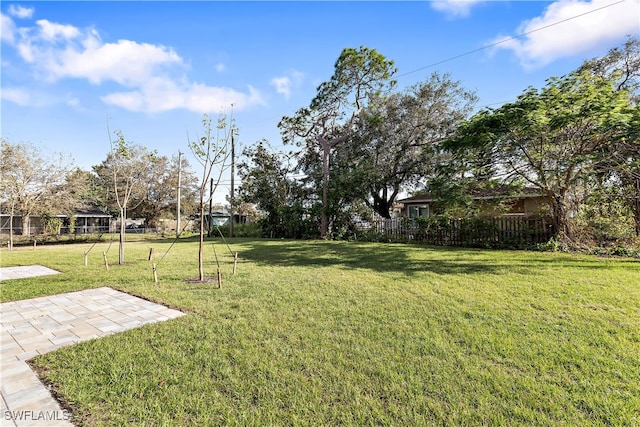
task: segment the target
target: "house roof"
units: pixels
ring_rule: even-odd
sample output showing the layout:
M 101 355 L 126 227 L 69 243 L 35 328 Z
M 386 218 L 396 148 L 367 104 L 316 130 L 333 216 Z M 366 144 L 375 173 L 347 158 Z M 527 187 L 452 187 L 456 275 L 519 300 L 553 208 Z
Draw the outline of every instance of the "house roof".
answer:
M 487 200 L 507 198 L 515 198 L 519 199 L 526 198 L 543 197 L 545 194 L 540 189 L 532 187 L 525 187 L 515 190 L 506 186 L 499 186 L 501 187 L 489 188 L 477 188 L 471 189 L 467 192 L 475 200 Z M 426 192 L 414 196 L 398 200 L 399 203 L 409 203 L 432 202 L 436 200 L 430 193 Z
M 113 216 L 105 213 L 96 208 L 91 208 L 83 210 L 77 210 L 73 216 L 80 218 L 84 217 L 91 218 L 110 218 Z M 68 216 L 65 214 L 56 214 L 55 217 L 65 218 Z M 10 214 L 2 212 L 0 216 L 10 216 Z M 14 216 L 18 217 L 22 216 L 18 213 L 15 213 Z M 37 216 L 36 214 L 32 216 Z
M 101 211 L 97 208 L 91 208 L 93 209 L 79 210 L 75 212 L 75 217 L 110 217 L 112 216 Z

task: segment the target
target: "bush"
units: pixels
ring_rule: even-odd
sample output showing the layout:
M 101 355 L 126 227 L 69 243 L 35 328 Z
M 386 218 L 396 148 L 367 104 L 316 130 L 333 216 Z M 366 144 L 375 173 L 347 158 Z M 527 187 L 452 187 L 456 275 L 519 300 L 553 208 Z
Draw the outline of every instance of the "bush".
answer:
M 93 234 L 71 235 L 67 234 L 57 235 L 40 234 L 33 236 L 26 236 L 18 235 L 14 236 L 13 241 L 14 247 L 33 245 L 33 242 L 36 241 L 38 245 L 49 244 L 63 244 L 86 243 L 90 243 L 103 241 L 107 241 L 109 235 L 97 234 Z M 2 246 L 6 247 L 9 239 L 9 235 L 2 235 L 0 242 Z
M 235 224 L 233 228 L 234 232 L 233 233 L 234 237 L 262 238 L 262 229 L 258 223 L 247 223 L 245 224 Z M 230 235 L 230 228 L 228 225 L 226 226 L 219 227 L 220 232 L 226 237 Z M 218 230 L 214 230 L 215 235 L 219 236 Z
M 43 226 L 44 230 L 43 230 L 45 234 L 52 235 L 57 235 L 60 231 L 63 224 L 62 219 L 58 217 L 45 215 L 43 218 L 44 222 Z
M 558 238 L 552 237 L 548 242 L 535 245 L 534 249 L 539 251 L 548 252 L 567 252 L 567 246 L 561 242 Z
M 633 238 L 635 233 L 635 224 L 633 214 L 628 206 L 618 197 L 605 197 L 601 195 L 600 197 L 591 197 L 588 202 L 581 206 L 578 215 L 575 219 L 574 224 L 574 239 L 579 243 L 586 246 L 600 246 L 607 247 L 615 245 L 618 241 L 626 241 Z

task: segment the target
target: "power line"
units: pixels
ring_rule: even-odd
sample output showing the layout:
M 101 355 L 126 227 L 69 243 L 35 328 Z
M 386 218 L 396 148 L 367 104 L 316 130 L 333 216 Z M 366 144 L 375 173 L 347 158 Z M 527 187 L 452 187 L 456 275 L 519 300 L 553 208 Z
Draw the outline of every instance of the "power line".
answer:
M 463 57 L 486 49 L 512 40 L 517 39 L 532 33 L 543 30 L 562 23 L 599 11 L 608 8 L 626 1 L 627 0 L 620 0 L 618 1 L 571 17 L 525 32 L 519 35 L 514 36 L 492 43 L 480 47 L 460 54 L 416 69 L 399 75 L 394 77 L 398 78 L 429 68 Z

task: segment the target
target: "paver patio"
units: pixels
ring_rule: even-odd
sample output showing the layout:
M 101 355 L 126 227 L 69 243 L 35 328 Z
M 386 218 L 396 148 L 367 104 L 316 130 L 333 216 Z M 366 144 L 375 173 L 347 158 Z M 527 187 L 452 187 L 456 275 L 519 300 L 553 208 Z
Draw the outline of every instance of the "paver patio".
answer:
M 40 265 L 31 265 L 29 266 L 6 267 L 0 268 L 0 280 L 16 279 L 34 277 L 46 275 L 50 275 L 61 274 L 57 271 Z
M 182 312 L 106 287 L 76 292 L 5 303 L 0 304 L 1 322 L 1 380 L 2 414 L 0 426 L 71 426 L 71 414 L 62 409 L 27 364 L 26 360 L 68 345 L 111 334 L 147 324 L 171 319 L 184 315 Z M 9 278 L 2 272 L 2 279 Z

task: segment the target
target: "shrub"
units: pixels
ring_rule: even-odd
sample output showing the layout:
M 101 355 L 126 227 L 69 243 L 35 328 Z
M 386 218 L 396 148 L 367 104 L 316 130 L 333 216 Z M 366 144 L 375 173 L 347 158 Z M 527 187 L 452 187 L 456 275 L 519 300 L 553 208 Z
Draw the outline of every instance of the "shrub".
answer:
M 247 223 L 245 224 L 235 224 L 233 233 L 234 237 L 243 237 L 258 238 L 262 237 L 262 229 L 258 223 Z M 220 227 L 219 226 L 220 231 L 225 237 L 230 235 L 229 225 Z M 217 231 L 216 230 L 216 235 L 219 235 Z

